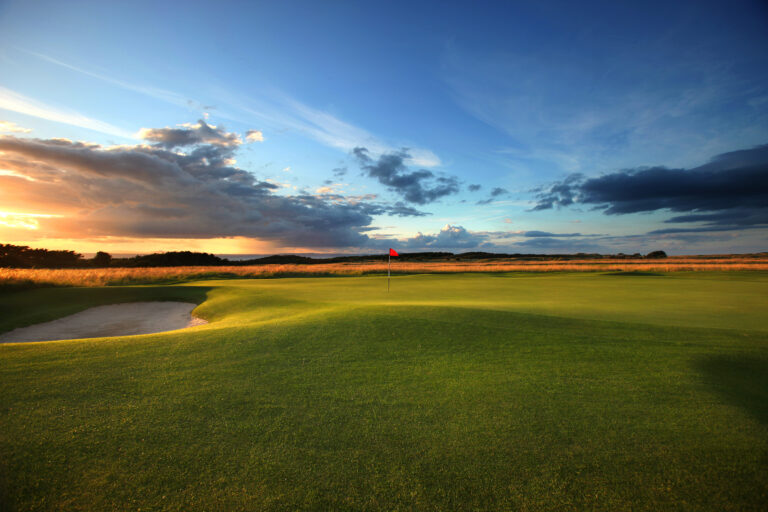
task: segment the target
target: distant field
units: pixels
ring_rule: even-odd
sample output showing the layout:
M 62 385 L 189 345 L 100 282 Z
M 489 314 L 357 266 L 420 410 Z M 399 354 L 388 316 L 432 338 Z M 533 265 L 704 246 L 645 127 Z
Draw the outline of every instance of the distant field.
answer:
M 386 273 L 387 262 L 365 262 L 360 263 L 307 264 L 274 264 L 247 266 L 216 266 L 82 269 L 16 269 L 0 268 L 0 287 L 45 285 L 66 286 L 98 286 L 163 283 L 215 278 L 251 278 L 305 276 L 357 276 Z M 736 271 L 755 270 L 768 271 L 768 258 L 737 258 L 671 257 L 664 259 L 636 259 L 534 260 L 438 261 L 420 262 L 393 260 L 392 270 L 395 274 L 493 272 L 631 272 Z
M 609 272 L 398 275 L 387 294 L 385 277 L 204 280 L 171 286 L 46 288 L 0 293 L 0 331 L 69 314 L 99 304 L 140 300 L 186 300 L 200 303 L 195 313 L 211 322 L 189 331 L 85 341 L 0 345 L 0 510 L 720 510 L 765 510 L 768 490 L 768 271 L 686 272 L 653 275 L 653 265 L 642 274 L 614 268 Z

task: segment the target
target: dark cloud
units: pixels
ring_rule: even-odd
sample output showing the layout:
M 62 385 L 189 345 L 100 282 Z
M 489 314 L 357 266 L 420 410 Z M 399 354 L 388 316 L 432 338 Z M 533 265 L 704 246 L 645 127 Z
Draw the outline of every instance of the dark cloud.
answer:
M 404 217 L 419 217 L 432 215 L 431 213 L 418 210 L 399 201 L 393 204 L 388 204 L 376 201 L 377 195 L 373 194 L 369 194 L 361 196 L 346 196 L 334 193 L 327 193 L 314 196 L 322 199 L 328 202 L 339 205 L 355 205 L 363 212 L 371 216 L 378 215 L 386 215 Z
M 505 189 L 500 187 L 496 187 L 492 189 L 489 197 L 487 199 L 478 201 L 476 204 L 481 205 L 488 204 L 492 202 L 492 201 L 500 196 L 504 195 L 508 195 L 510 193 Z
M 707 224 L 710 228 L 714 229 L 720 226 L 739 226 L 744 227 L 768 224 L 768 207 L 764 208 L 737 208 L 710 213 L 690 214 L 676 216 L 666 220 L 665 223 L 681 223 L 702 222 Z
M 649 231 L 646 235 L 665 235 L 672 234 L 695 233 L 707 233 L 715 231 L 732 231 L 753 228 L 757 228 L 760 226 L 703 226 L 705 227 L 691 228 L 668 228 Z
M 236 134 L 227 132 L 222 128 L 210 125 L 201 119 L 197 124 L 188 124 L 180 125 L 180 128 L 162 128 L 142 129 L 139 133 L 140 137 L 167 149 L 203 144 L 226 147 L 242 145 L 242 139 Z M 250 130 L 247 137 L 252 137 L 254 133 L 262 133 L 255 130 Z
M 333 175 L 337 178 L 341 178 L 347 174 L 348 170 L 346 167 L 340 167 L 332 170 Z
M 467 187 L 470 192 L 474 192 L 479 190 L 481 189 L 481 185 L 479 184 L 471 184 Z
M 390 215 L 403 217 L 408 216 L 414 216 L 418 217 L 431 215 L 431 213 L 419 211 L 412 207 L 408 206 L 402 202 L 397 202 L 393 205 L 386 207 L 386 213 Z
M 437 177 L 431 171 L 425 170 L 409 171 L 404 161 L 410 157 L 406 150 L 383 154 L 375 161 L 370 157 L 367 149 L 362 147 L 356 147 L 352 151 L 365 173 L 401 196 L 408 202 L 422 205 L 433 202 L 445 196 L 457 193 L 459 189 L 458 180 L 454 177 Z
M 202 123 L 187 130 L 164 129 L 145 132 L 147 140 L 155 140 L 155 145 L 111 147 L 63 140 L 22 139 L 8 136 L 0 138 L 0 167 L 17 174 L 0 176 L 0 203 L 10 208 L 31 209 L 60 216 L 40 219 L 40 232 L 59 237 L 120 236 L 143 237 L 198 238 L 241 236 L 268 240 L 285 246 L 354 247 L 366 246 L 373 241 L 367 235 L 374 215 L 421 216 L 426 214 L 400 203 L 389 205 L 375 202 L 373 198 L 303 194 L 292 196 L 276 195 L 279 185 L 258 179 L 252 174 L 233 165 L 233 155 L 237 147 L 230 135 Z M 168 149 L 185 145 L 184 153 Z
M 538 188 L 533 190 L 536 194 L 538 203 L 531 209 L 534 211 L 550 209 L 554 207 L 569 206 L 574 203 L 574 199 L 578 191 L 578 186 L 583 182 L 584 176 L 578 173 L 570 175 L 560 182 L 556 182 L 549 186 Z
M 768 144 L 749 149 L 736 151 L 716 156 L 706 164 L 692 169 L 671 169 L 662 167 L 644 168 L 617 172 L 586 180 L 582 175 L 573 175 L 546 188 L 537 191 L 538 204 L 532 210 L 542 210 L 579 203 L 591 205 L 609 215 L 617 215 L 664 210 L 685 213 L 668 219 L 666 223 L 705 223 L 711 232 L 720 229 L 768 224 Z M 683 232 L 695 228 L 682 228 Z

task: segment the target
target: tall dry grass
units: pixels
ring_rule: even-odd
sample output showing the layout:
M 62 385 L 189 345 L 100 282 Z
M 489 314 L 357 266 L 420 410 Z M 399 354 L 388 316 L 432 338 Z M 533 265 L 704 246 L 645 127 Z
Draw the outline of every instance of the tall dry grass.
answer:
M 305 264 L 283 264 L 248 266 L 128 268 L 86 269 L 16 269 L 0 268 L 0 287 L 65 286 L 98 286 L 144 284 L 177 282 L 216 278 L 262 278 L 300 276 L 355 276 L 387 272 L 387 264 L 383 262 Z M 464 262 L 400 262 L 393 259 L 392 270 L 394 274 L 426 273 L 503 272 L 618 272 L 644 271 L 648 272 L 768 270 L 768 259 L 713 259 L 682 257 L 659 260 L 592 260 L 510 261 L 499 260 Z

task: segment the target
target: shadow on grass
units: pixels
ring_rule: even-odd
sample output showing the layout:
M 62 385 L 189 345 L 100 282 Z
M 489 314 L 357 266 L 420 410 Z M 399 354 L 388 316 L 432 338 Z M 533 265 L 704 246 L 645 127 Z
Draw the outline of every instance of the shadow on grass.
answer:
M 711 356 L 701 361 L 698 366 L 704 377 L 707 384 L 718 393 L 729 403 L 743 409 L 764 425 L 768 425 L 768 358 L 738 355 L 739 356 Z

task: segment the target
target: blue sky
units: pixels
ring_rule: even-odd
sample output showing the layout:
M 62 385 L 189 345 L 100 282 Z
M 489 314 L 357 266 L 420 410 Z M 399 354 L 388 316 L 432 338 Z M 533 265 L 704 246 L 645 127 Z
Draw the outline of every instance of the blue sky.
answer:
M 5 121 L 5 174 L 0 168 L 0 237 L 12 243 L 132 252 L 188 247 L 215 252 L 375 252 L 388 245 L 415 250 L 484 250 L 514 252 L 646 252 L 659 248 L 675 254 L 766 251 L 768 216 L 767 164 L 760 146 L 768 143 L 768 7 L 762 2 L 453 2 L 218 2 L 5 2 L 0 5 L 0 120 Z M 188 153 L 207 144 L 226 153 L 214 183 L 194 175 L 199 187 L 180 198 L 172 181 L 144 201 L 136 188 L 141 169 L 128 169 L 133 153 L 108 148 L 153 145 L 151 156 Z M 80 157 L 119 156 L 120 182 L 92 181 L 107 172 L 72 160 L 75 151 Z M 188 130 L 189 145 L 169 145 L 170 130 L 145 139 L 146 129 Z M 71 146 L 67 155 L 48 151 L 60 138 L 91 143 L 87 149 Z M 241 137 L 235 146 L 200 135 L 208 128 Z M 233 169 L 251 174 L 248 191 L 232 192 L 231 180 L 244 180 Z M 742 158 L 720 158 L 717 169 L 701 168 L 720 154 L 749 150 Z M 215 211 L 206 211 L 203 189 L 221 195 Z M 43 188 L 42 165 L 62 174 Z M 642 200 L 624 208 L 631 190 L 644 190 Z M 648 166 L 683 172 L 642 173 Z M 98 189 L 108 203 L 80 191 Z M 666 179 L 682 187 L 672 198 Z M 712 193 L 717 187 L 732 198 L 726 201 Z M 551 202 L 553 187 L 567 192 Z M 758 171 L 741 173 L 743 161 Z

